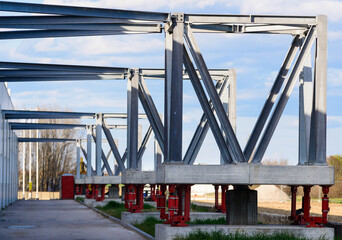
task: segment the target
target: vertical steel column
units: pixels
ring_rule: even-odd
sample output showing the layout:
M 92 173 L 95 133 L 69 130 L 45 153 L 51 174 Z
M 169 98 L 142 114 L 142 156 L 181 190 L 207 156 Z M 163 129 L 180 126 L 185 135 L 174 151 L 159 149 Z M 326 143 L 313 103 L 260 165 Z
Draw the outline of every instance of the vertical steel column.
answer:
M 0 145 L 0 209 L 3 208 L 3 196 L 4 183 L 3 178 L 4 172 L 3 174 L 4 165 L 3 148 L 3 128 L 4 116 L 2 113 L 0 116 L 0 140 L 1 138 Z M 1 105 L 0 108 L 1 110 Z
M 327 16 L 317 15 L 316 45 L 315 60 L 314 85 L 314 96 L 312 114 L 311 130 L 310 137 L 310 144 L 309 163 L 314 164 L 326 164 L 326 119 L 327 97 Z
M 6 166 L 6 206 L 8 206 L 10 201 L 10 194 L 9 196 L 10 188 L 10 152 L 10 133 L 10 129 L 8 121 L 6 123 L 6 163 L 7 161 Z
M 76 156 L 77 154 L 76 159 L 77 160 L 76 167 L 76 178 L 80 178 L 80 141 L 78 138 L 76 141 Z
M 101 176 L 102 174 L 101 168 L 102 160 L 102 115 L 103 114 L 100 113 L 96 114 L 96 174 L 97 176 Z
M 90 177 L 92 174 L 92 125 L 87 125 L 87 156 L 86 155 L 87 161 L 87 177 Z
M 22 142 L 23 151 L 22 154 L 22 165 L 23 163 L 22 170 L 23 171 L 22 175 L 23 181 L 22 179 L 23 193 L 23 199 L 25 199 L 25 189 L 26 183 L 25 185 L 26 169 L 26 143 L 24 142 Z M 25 139 L 25 132 L 27 131 L 23 130 L 23 136 Z
M 142 144 L 142 125 L 138 125 L 138 149 L 140 149 Z M 137 156 L 137 160 L 138 170 L 142 171 L 142 159 L 138 159 L 139 157 Z
M 304 164 L 308 162 L 309 149 L 310 135 L 310 127 L 312 107 L 312 95 L 313 91 L 312 80 L 311 57 L 311 53 L 309 53 L 304 65 L 302 73 L 300 74 L 299 87 L 299 155 L 298 164 Z
M 138 150 L 138 97 L 139 77 L 140 79 L 139 73 L 139 69 L 135 68 L 130 70 L 130 76 L 127 82 L 127 117 L 127 161 L 128 159 L 127 169 L 138 169 L 138 164 L 137 162 L 138 158 L 137 154 Z
M 165 87 L 165 125 L 164 154 L 166 162 L 182 162 L 182 127 L 183 83 L 183 45 L 184 23 L 184 13 L 173 13 L 171 16 L 172 26 L 166 30 L 166 43 L 165 66 L 166 70 Z
M 236 100 L 237 82 L 237 78 L 236 69 L 230 69 L 229 74 L 229 87 L 228 106 L 228 117 L 234 132 L 236 132 Z
M 6 176 L 6 141 L 6 121 L 3 114 L 3 130 L 2 134 L 3 156 L 3 170 L 2 174 L 3 184 L 2 194 L 3 198 L 2 205 L 3 208 L 6 207 L 6 183 L 7 185 Z
M 158 142 L 156 138 L 154 140 L 154 171 L 156 171 L 158 166 L 161 165 L 162 159 L 162 155 L 160 147 Z
M 30 142 L 29 145 L 29 194 L 28 198 L 31 199 L 32 197 L 32 171 L 31 173 L 32 169 L 32 142 Z M 32 130 L 29 130 L 29 138 L 33 137 L 32 136 Z
M 37 141 L 36 146 L 36 198 L 38 201 L 39 195 L 38 197 L 39 191 L 39 144 Z M 39 138 L 38 134 L 38 130 L 36 130 L 37 139 L 38 138 Z

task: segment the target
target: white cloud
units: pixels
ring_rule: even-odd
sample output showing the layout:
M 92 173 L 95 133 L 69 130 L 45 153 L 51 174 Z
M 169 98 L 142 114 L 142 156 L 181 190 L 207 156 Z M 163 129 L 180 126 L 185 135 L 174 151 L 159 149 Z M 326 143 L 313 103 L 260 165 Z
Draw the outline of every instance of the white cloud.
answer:
M 342 86 L 342 69 L 338 68 L 328 68 L 328 85 L 329 87 L 333 87 Z
M 342 39 L 342 31 L 328 31 L 328 39 L 331 41 L 337 41 Z
M 247 0 L 243 1 L 237 0 L 232 0 L 226 5 L 229 7 L 239 7 L 241 14 L 270 14 L 293 15 L 316 15 L 323 14 L 328 16 L 328 20 L 331 21 L 336 22 L 342 19 L 341 10 L 342 12 L 342 2 L 334 0 L 304 0 L 300 1 L 294 0 Z

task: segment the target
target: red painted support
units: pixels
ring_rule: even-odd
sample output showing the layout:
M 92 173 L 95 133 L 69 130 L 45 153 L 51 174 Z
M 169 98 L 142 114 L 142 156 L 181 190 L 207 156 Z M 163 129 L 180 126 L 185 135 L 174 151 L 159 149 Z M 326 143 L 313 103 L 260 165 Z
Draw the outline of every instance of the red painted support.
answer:
M 218 202 L 218 193 L 219 185 L 214 185 L 215 189 L 215 206 L 216 212 L 219 212 L 226 213 L 226 191 L 228 190 L 228 186 L 230 185 L 221 185 L 221 206 Z
M 295 220 L 296 216 L 296 202 L 297 190 L 297 186 L 291 186 L 291 220 Z
M 127 208 L 129 212 L 136 213 L 140 213 L 143 208 L 143 194 L 144 184 L 139 184 L 135 185 L 131 184 L 129 184 L 125 186 L 125 208 Z
M 156 197 L 157 199 L 157 208 L 160 212 L 160 219 L 165 220 L 169 217 L 168 216 L 166 213 L 166 185 L 160 185 L 160 191 L 158 191 L 158 193 Z
M 218 193 L 219 185 L 214 185 L 215 191 L 215 208 L 217 212 L 220 212 L 220 207 L 218 201 Z
M 103 201 L 105 198 L 105 185 L 103 184 L 99 185 L 97 185 L 97 189 L 95 197 L 96 201 Z M 100 191 L 100 195 L 99 193 Z
M 74 185 L 76 186 L 75 189 L 75 195 L 81 195 L 82 193 L 82 185 L 78 184 Z
M 222 213 L 226 213 L 226 191 L 228 190 L 228 186 L 230 185 L 221 185 L 221 211 Z
M 292 197 L 291 214 L 291 219 L 293 220 L 293 224 L 298 225 L 304 225 L 307 227 L 324 227 L 327 222 L 327 215 L 329 211 L 329 200 L 327 196 L 329 189 L 330 186 L 322 186 L 323 193 L 324 195 L 322 198 L 322 217 L 314 217 L 310 216 L 310 194 L 311 186 L 304 186 L 304 195 L 302 199 L 302 208 L 297 214 L 296 205 L 296 197 L 297 187 L 295 186 L 291 186 Z M 300 213 L 303 212 L 303 214 Z

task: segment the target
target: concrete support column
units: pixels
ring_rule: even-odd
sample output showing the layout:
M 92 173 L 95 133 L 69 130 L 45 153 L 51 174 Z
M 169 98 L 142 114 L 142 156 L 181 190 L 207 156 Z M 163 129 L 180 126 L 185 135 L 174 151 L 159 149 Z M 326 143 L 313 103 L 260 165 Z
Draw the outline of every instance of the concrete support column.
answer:
M 239 188 L 234 190 L 230 190 L 226 192 L 226 204 L 227 208 L 226 219 L 228 225 L 255 225 L 258 223 L 257 200 L 257 191 L 248 189 L 248 187 L 239 189 Z
M 109 193 L 108 197 L 111 199 L 115 199 L 119 198 L 119 185 L 113 184 L 109 187 Z

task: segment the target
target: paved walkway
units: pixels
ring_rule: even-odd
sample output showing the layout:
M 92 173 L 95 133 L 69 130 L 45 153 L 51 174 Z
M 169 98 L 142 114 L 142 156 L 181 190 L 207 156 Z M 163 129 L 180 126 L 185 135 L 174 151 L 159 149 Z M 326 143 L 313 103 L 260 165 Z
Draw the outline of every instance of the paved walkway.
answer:
M 61 200 L 39 201 L 29 200 L 31 201 L 23 201 L 21 200 L 4 210 L 0 212 L 0 239 L 72 239 L 77 240 L 92 239 L 97 239 L 101 240 L 110 239 L 139 240 L 144 238 L 140 235 L 126 228 L 103 217 L 99 214 L 88 208 L 72 200 Z

